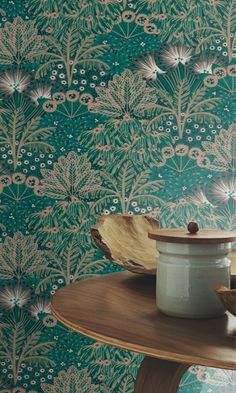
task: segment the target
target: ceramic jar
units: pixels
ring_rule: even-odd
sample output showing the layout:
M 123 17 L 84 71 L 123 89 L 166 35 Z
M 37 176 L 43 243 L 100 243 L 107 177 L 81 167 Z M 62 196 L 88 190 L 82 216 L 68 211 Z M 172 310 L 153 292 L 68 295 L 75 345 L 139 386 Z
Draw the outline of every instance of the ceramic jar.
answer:
M 158 261 L 157 272 L 157 280 L 156 293 L 157 305 L 160 311 L 171 316 L 190 318 L 207 318 L 218 317 L 224 314 L 225 310 L 214 290 L 215 285 L 222 285 L 230 288 L 230 261 L 227 256 L 232 247 L 232 242 L 236 239 L 236 235 L 231 232 L 205 230 L 195 234 L 191 234 L 182 229 L 163 229 L 149 235 L 150 238 L 157 240 L 157 248 L 160 254 Z

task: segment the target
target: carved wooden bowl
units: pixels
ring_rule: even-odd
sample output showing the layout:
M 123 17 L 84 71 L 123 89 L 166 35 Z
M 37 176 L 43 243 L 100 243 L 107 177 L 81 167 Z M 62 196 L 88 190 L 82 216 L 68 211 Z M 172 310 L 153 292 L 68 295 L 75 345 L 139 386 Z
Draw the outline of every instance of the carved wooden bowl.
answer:
M 91 227 L 91 234 L 96 244 L 104 253 L 106 257 L 121 266 L 125 269 L 135 273 L 142 273 L 155 275 L 156 271 L 157 261 L 159 254 L 156 249 L 156 245 L 154 241 L 148 238 L 148 232 L 157 230 L 159 227 L 159 222 L 149 216 L 121 215 L 111 215 L 101 216 L 95 226 Z
M 236 277 L 236 249 L 232 250 L 228 255 L 228 257 L 231 261 L 231 274 Z
M 219 298 L 226 309 L 234 315 L 236 316 L 236 276 L 232 274 L 231 279 L 231 289 L 226 287 L 222 286 L 217 287 L 215 290 Z

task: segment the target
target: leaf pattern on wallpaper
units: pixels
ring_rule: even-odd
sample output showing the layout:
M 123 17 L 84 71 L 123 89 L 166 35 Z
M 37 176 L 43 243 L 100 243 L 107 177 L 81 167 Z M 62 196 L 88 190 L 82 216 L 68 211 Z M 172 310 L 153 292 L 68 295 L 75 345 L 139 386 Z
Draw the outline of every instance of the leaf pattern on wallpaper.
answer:
M 103 1 L 97 0 L 87 0 L 83 2 L 66 2 L 63 0 L 57 0 L 57 4 L 52 0 L 47 0 L 43 1 L 37 0 L 33 2 L 30 0 L 26 0 L 27 9 L 35 14 L 43 31 L 50 33 L 53 31 L 58 32 L 67 24 L 72 23 L 81 31 L 92 31 L 96 30 L 96 32 L 109 32 L 113 26 L 119 19 L 122 9 L 123 4 L 126 0 L 119 2 L 116 0 Z
M 129 132 L 133 133 L 137 131 L 140 126 L 141 122 L 144 118 L 144 112 L 149 112 L 153 107 L 157 99 L 155 89 L 148 87 L 143 79 L 138 75 L 127 69 L 120 75 L 115 75 L 112 81 L 109 81 L 108 88 L 104 88 L 100 87 L 96 89 L 98 96 L 95 101 L 89 105 L 90 111 L 94 113 L 99 113 L 107 117 L 110 124 L 117 128 L 119 127 L 120 132 Z
M 13 63 L 20 64 L 25 61 L 29 61 L 31 62 L 39 58 L 39 56 L 46 52 L 47 47 L 43 36 L 39 35 L 34 21 L 24 21 L 21 17 L 17 16 L 12 23 L 6 22 L 5 26 L 0 30 L 0 64 L 8 65 Z
M 6 237 L 4 243 L 0 244 L 0 278 L 5 280 L 16 279 L 21 279 L 27 276 L 33 277 L 34 276 L 39 276 L 46 268 L 48 264 L 48 257 L 46 252 L 39 249 L 35 236 L 30 235 L 28 236 L 23 235 L 21 232 L 16 232 L 13 237 Z
M 3 204 L 0 204 L 0 230 L 2 230 L 2 231 L 6 229 L 5 224 L 4 226 L 1 219 L 1 215 L 7 208 L 7 206 Z M 1 183 L 0 181 L 0 193 L 2 192 L 3 188 L 2 184 Z
M 122 132 L 120 127 L 107 123 L 103 124 L 101 123 L 93 129 L 84 131 L 81 136 L 78 137 L 78 142 L 83 143 L 88 150 L 89 157 L 101 167 L 110 162 L 113 167 L 119 167 L 120 163 L 130 160 L 136 163 L 140 168 L 144 165 L 155 164 L 158 160 L 158 154 L 160 151 L 160 146 L 163 141 L 170 141 L 170 136 L 164 129 L 160 131 L 157 129 L 152 130 L 148 129 L 146 125 L 136 123 L 136 128 L 135 132 L 125 132 L 123 128 Z M 130 131 L 130 129 L 135 123 L 126 121 L 122 124 Z
M 164 12 L 165 16 L 164 21 L 165 22 L 163 31 L 161 39 L 165 42 L 177 43 L 182 42 L 189 43 L 191 46 L 193 43 L 193 39 L 189 33 L 193 28 L 197 27 L 203 23 L 204 18 L 204 14 L 203 9 L 209 5 L 208 0 L 200 0 L 196 3 L 191 0 L 187 0 L 178 2 L 174 2 L 171 0 L 164 3 L 161 7 L 165 7 Z M 156 4 L 159 2 L 155 1 L 152 3 Z
M 93 196 L 93 194 L 100 190 L 100 185 L 101 183 L 99 174 L 97 170 L 92 169 L 90 161 L 88 159 L 86 154 L 79 156 L 73 151 L 69 153 L 67 157 L 60 157 L 57 163 L 54 164 L 53 170 L 41 170 L 43 177 L 40 184 L 39 189 L 42 195 L 63 201 L 70 201 L 74 203 L 84 201 L 88 201 L 89 196 Z
M 196 81 L 194 77 L 185 70 L 176 69 L 166 76 L 160 76 L 158 80 L 150 83 L 155 89 L 158 98 L 158 102 L 151 111 L 152 118 L 149 123 L 149 129 L 156 129 L 160 123 L 169 116 L 173 116 L 178 130 L 178 135 L 180 139 L 183 138 L 188 120 L 194 119 L 194 120 L 199 122 L 210 121 L 215 121 L 219 122 L 220 118 L 213 111 L 220 99 L 218 97 L 206 98 L 207 87 L 203 85 L 202 81 Z M 150 111 L 148 111 L 148 115 L 150 115 Z
M 134 389 L 134 379 L 131 375 L 127 375 L 129 376 L 124 377 L 121 382 L 118 389 L 118 393 L 133 393 Z
M 40 150 L 45 151 L 52 151 L 55 149 L 50 144 L 44 141 L 53 131 L 55 127 L 40 127 L 41 117 L 38 111 L 26 105 L 25 101 L 20 101 L 20 103 L 16 103 L 13 101 L 7 107 L 8 111 L 0 116 L 0 145 L 9 145 L 12 151 L 12 158 L 14 170 L 16 169 L 19 163 L 19 160 L 22 155 L 22 150 L 26 149 L 38 151 Z
M 227 52 L 229 62 L 231 62 L 235 51 L 236 36 L 235 32 L 236 16 L 236 6 L 234 0 L 229 0 L 219 4 L 219 6 L 212 7 L 212 9 L 206 12 L 206 17 L 210 24 L 193 29 L 192 33 L 198 34 L 199 40 L 198 44 L 196 47 L 196 52 L 200 53 L 201 50 L 206 48 L 210 43 L 214 43 L 217 38 L 223 37 L 227 47 Z
M 44 393 L 69 393 L 67 392 L 74 393 L 100 393 L 101 391 L 99 385 L 93 384 L 92 380 L 88 372 L 88 369 L 78 369 L 74 366 L 70 366 L 68 370 L 64 370 L 59 372 L 58 376 L 54 378 L 53 384 L 44 383 L 40 385 Z
M 219 221 L 219 227 L 222 229 L 230 230 L 235 232 L 236 228 L 236 203 L 235 199 L 232 198 L 224 204 L 220 205 L 219 206 L 217 210 L 218 211 Z
M 138 367 L 143 359 L 143 355 L 129 352 L 129 351 L 117 349 L 97 341 L 84 346 L 83 351 L 79 351 L 78 355 L 80 359 L 89 362 L 89 368 L 95 377 L 104 382 L 105 377 L 107 374 L 111 377 L 107 385 L 108 389 L 108 393 L 112 393 L 117 390 L 121 386 L 129 389 L 134 388 L 134 383 L 136 376 Z
M 110 273 L 121 268 L 105 259 L 92 242 L 90 228 L 102 214 L 144 214 L 159 219 L 162 227 L 183 226 L 191 219 L 199 221 L 200 226 L 236 230 L 235 141 L 235 51 L 235 6 L 233 0 L 128 0 L 86 0 L 80 1 L 58 0 L 26 0 L 10 4 L 8 0 L 1 0 L 0 16 L 0 208 L 0 303 L 2 342 L 8 346 L 1 349 L 0 374 L 0 390 L 5 393 L 48 392 L 67 389 L 82 389 L 110 393 L 132 393 L 142 356 L 83 338 L 69 331 L 50 314 L 50 296 L 64 286 L 98 274 Z M 214 393 L 222 393 L 218 371 L 206 369 L 195 373 L 191 369 L 180 382 L 179 393 L 196 393 L 204 381 L 206 390 L 212 389 L 214 379 Z M 8 341 L 17 339 L 19 356 L 27 353 L 29 346 L 33 345 L 31 364 L 14 357 Z M 224 377 L 225 391 L 232 391 L 235 385 L 234 374 L 227 371 L 228 378 Z
M 36 289 L 36 293 L 38 293 L 46 288 L 49 283 L 57 282 L 58 279 L 62 279 L 63 283 L 67 285 L 89 277 L 97 274 L 102 271 L 107 262 L 106 260 L 96 258 L 95 251 L 94 249 L 84 250 L 75 236 L 71 241 L 68 241 L 54 247 L 54 248 L 50 253 L 50 266 L 45 269 L 45 277 L 41 279 Z
M 142 5 L 146 5 L 147 9 L 154 13 L 161 13 L 166 11 L 166 7 L 170 6 L 171 4 L 171 0 L 167 0 L 165 3 L 165 5 L 163 2 L 150 0 L 137 0 L 137 4 L 140 6 Z
M 183 43 L 187 43 L 193 47 L 196 43 L 196 38 L 192 32 L 203 26 L 208 26 L 208 18 L 206 17 L 207 11 L 214 12 L 215 6 L 225 6 L 229 2 L 226 0 L 199 0 L 198 2 L 190 0 L 180 1 L 177 2 L 172 0 L 161 1 L 149 0 L 139 0 L 136 2 L 140 5 L 146 5 L 152 16 L 158 20 L 158 27 L 160 28 L 159 37 L 164 44 L 169 43 L 176 44 Z
M 230 383 L 234 383 L 233 380 L 233 375 L 229 373 L 225 370 L 223 369 L 219 369 L 215 370 L 214 368 L 207 367 L 195 365 L 194 365 L 189 368 L 189 373 L 193 375 L 196 375 L 197 380 L 204 383 L 208 381 L 209 385 L 215 388 L 222 388 L 225 390 L 224 388 Z M 186 379 L 186 383 L 187 385 L 187 381 Z
M 214 207 L 208 200 L 203 191 L 198 191 L 195 195 L 191 195 L 187 197 L 180 198 L 179 200 L 171 201 L 164 203 L 161 208 L 159 213 L 159 217 L 161 224 L 161 226 L 166 227 L 174 226 L 175 227 L 186 227 L 189 222 L 193 221 L 197 222 L 201 222 L 203 227 L 217 227 L 220 221 L 220 215 Z
M 101 44 L 96 44 L 96 36 L 92 34 L 83 38 L 76 28 L 77 27 L 70 27 L 61 37 L 59 41 L 55 39 L 51 42 L 50 48 L 45 54 L 41 60 L 42 64 L 37 71 L 36 78 L 44 76 L 49 69 L 56 64 L 62 64 L 64 67 L 66 76 L 67 84 L 70 87 L 72 83 L 74 70 L 78 67 L 83 67 L 103 69 L 109 67 L 102 59 L 103 54 L 107 51 L 109 45 Z
M 43 326 L 41 322 L 32 322 L 27 314 L 18 313 L 14 313 L 6 319 L 4 326 L 0 330 L 0 360 L 7 360 L 11 364 L 15 385 L 17 382 L 17 378 L 22 369 L 21 368 L 22 364 L 24 363 L 28 365 L 34 365 L 38 367 L 42 366 L 47 367 L 54 365 L 54 363 L 47 355 L 49 351 L 53 348 L 54 343 L 49 341 L 47 342 L 40 342 Z
M 57 204 L 52 207 L 50 206 L 36 213 L 32 214 L 29 220 L 29 226 L 32 231 L 37 233 L 37 239 L 50 249 L 55 245 L 56 245 L 70 241 L 75 238 L 76 238 L 79 244 L 90 246 L 90 236 L 89 229 L 95 219 L 89 215 L 89 205 L 77 203 L 77 201 L 66 204 Z
M 234 172 L 236 169 L 236 124 L 232 124 L 228 129 L 221 129 L 220 133 L 215 138 L 215 142 L 205 141 L 201 143 L 208 157 L 212 161 L 209 161 L 208 168 L 213 170 L 220 171 L 230 171 Z
M 85 143 L 93 160 L 97 161 L 99 166 L 103 166 L 104 162 L 112 160 L 113 162 L 118 159 L 120 161 L 130 159 L 142 164 L 145 159 L 147 163 L 155 156 L 159 150 L 159 146 L 162 141 L 170 137 L 165 131 L 158 131 L 157 129 L 149 130 L 147 128 L 148 118 L 154 109 L 157 96 L 155 89 L 148 86 L 147 84 L 139 74 L 127 69 L 120 75 L 115 75 L 113 79 L 109 82 L 107 88 L 100 87 L 96 90 L 98 95 L 94 102 L 87 104 L 90 112 L 103 115 L 106 123 L 102 123 L 92 130 L 87 130 L 77 139 L 81 142 Z
M 163 187 L 164 182 L 160 180 L 148 181 L 150 172 L 147 168 L 145 171 L 138 171 L 131 162 L 127 162 L 116 173 L 115 171 L 110 174 L 106 172 L 101 172 L 102 179 L 104 180 L 104 184 L 101 190 L 106 194 L 96 201 L 91 207 L 92 211 L 99 209 L 109 200 L 115 198 L 119 204 L 122 213 L 127 214 L 133 201 L 145 204 L 153 203 L 160 204 L 162 200 L 155 193 Z

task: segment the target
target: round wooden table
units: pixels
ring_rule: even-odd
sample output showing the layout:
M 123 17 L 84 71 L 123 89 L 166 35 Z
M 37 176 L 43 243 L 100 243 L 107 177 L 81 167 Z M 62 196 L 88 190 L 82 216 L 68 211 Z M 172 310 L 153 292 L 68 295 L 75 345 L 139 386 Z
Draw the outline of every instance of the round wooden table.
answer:
M 228 312 L 221 318 L 202 320 L 191 320 L 169 317 L 158 311 L 155 302 L 155 277 L 134 274 L 126 272 L 98 276 L 61 288 L 52 298 L 52 310 L 56 318 L 72 330 L 111 345 L 146 355 L 139 369 L 135 385 L 135 393 L 173 393 L 177 391 L 180 380 L 183 374 L 192 364 L 236 370 L 236 318 Z

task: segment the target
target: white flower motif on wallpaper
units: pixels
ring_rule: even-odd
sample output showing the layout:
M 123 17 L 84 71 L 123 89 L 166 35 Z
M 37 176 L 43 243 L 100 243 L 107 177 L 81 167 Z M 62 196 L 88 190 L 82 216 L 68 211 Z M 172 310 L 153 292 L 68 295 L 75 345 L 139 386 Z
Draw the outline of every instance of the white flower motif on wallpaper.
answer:
M 181 45 L 172 47 L 169 48 L 164 50 L 161 55 L 161 58 L 164 64 L 169 67 L 177 67 L 179 64 L 186 65 L 188 64 L 192 56 L 192 49 Z
M 216 178 L 210 183 L 208 185 L 206 189 L 206 195 L 208 199 L 215 207 L 215 212 L 217 216 L 217 222 L 220 228 L 225 229 L 231 230 L 235 231 L 236 227 L 236 182 L 235 173 L 229 172 L 221 177 Z
M 30 293 L 29 289 L 24 288 L 18 284 L 16 286 L 8 287 L 0 291 L 0 305 L 9 309 L 13 309 L 15 306 L 22 307 L 29 301 L 30 297 Z
M 30 79 L 28 75 L 25 74 L 21 71 L 18 71 L 14 72 L 5 72 L 0 78 L 0 91 L 7 93 L 7 94 L 11 95 L 16 91 L 20 93 L 21 93 L 28 87 L 30 83 Z
M 39 319 L 39 315 L 42 314 L 51 314 L 51 307 L 50 300 L 46 299 L 38 299 L 32 306 L 31 304 L 30 311 L 32 316 L 37 320 Z
M 42 99 L 50 99 L 51 97 L 51 86 L 40 84 L 39 84 L 32 90 L 31 91 L 29 95 L 32 100 L 36 106 L 39 105 L 39 100 Z
M 213 201 L 213 203 L 218 204 L 226 203 L 227 202 L 231 199 L 235 201 L 236 201 L 236 180 L 235 175 L 231 176 L 225 176 L 215 181 L 209 189 L 208 193 L 209 197 L 209 199 Z
M 228 129 L 221 129 L 220 133 L 215 138 L 215 142 L 206 141 L 202 142 L 203 149 L 204 149 L 207 155 L 209 162 L 207 166 L 210 170 L 221 171 L 225 172 L 228 171 L 236 172 L 236 124 L 232 124 Z
M 208 199 L 204 191 L 202 190 L 198 190 L 193 193 L 193 194 L 188 197 L 188 200 L 193 203 L 198 207 L 196 208 L 200 208 L 204 206 L 208 206 L 212 208 L 215 207 Z
M 44 383 L 40 385 L 44 393 L 99 393 L 102 391 L 98 385 L 93 384 L 92 380 L 89 374 L 87 369 L 80 369 L 80 370 L 73 366 L 71 366 L 67 371 L 65 370 L 59 372 L 58 376 L 54 378 L 53 384 Z
M 65 157 L 60 157 L 57 163 L 55 163 L 52 170 L 42 170 L 43 179 L 41 181 L 39 188 L 42 195 L 62 201 L 76 203 L 88 200 L 88 198 L 97 192 L 101 189 L 101 182 L 99 172 L 93 169 L 92 169 L 90 161 L 88 159 L 86 154 L 80 156 L 72 151 Z
M 156 80 L 159 74 L 163 74 L 167 72 L 161 69 L 161 68 L 157 66 L 154 56 L 153 56 L 149 54 L 142 60 L 138 60 L 136 64 L 137 73 L 146 79 Z
M 51 327 L 56 325 L 57 321 L 55 317 L 51 315 L 51 304 L 49 299 L 42 298 L 38 298 L 34 303 L 30 305 L 30 301 L 32 301 L 31 292 L 28 288 L 24 287 L 18 282 L 17 284 L 6 287 L 0 291 L 0 306 L 4 309 L 15 311 L 17 320 L 19 316 L 21 320 L 20 309 L 24 308 L 24 310 L 27 310 L 27 314 L 25 314 L 25 319 L 26 317 L 30 318 L 29 312 L 34 319 L 35 320 L 39 320 L 40 317 L 44 317 L 42 320 L 44 326 Z
M 43 36 L 39 35 L 34 21 L 25 21 L 19 16 L 11 23 L 7 21 L 5 25 L 0 31 L 0 64 L 8 65 L 14 63 L 19 64 L 25 61 L 32 61 L 39 58 L 39 56 L 45 53 L 47 48 L 45 40 Z
M 196 74 L 210 74 L 210 76 L 213 72 L 213 65 L 217 63 L 217 58 L 215 55 L 203 54 L 204 55 L 200 55 L 200 57 L 194 62 L 193 69 L 194 70 Z
M 144 56 L 142 60 L 138 60 L 136 63 L 136 71 L 144 78 L 148 80 L 157 80 L 159 75 L 166 74 L 167 72 L 165 69 L 178 67 L 180 65 L 187 67 L 187 65 L 191 69 L 197 74 L 213 74 L 213 65 L 217 63 L 217 58 L 215 55 L 207 54 L 203 54 L 193 58 L 193 49 L 179 45 L 180 46 L 169 47 L 163 50 L 157 58 L 153 55 L 149 54 Z M 157 66 L 157 63 L 161 65 L 164 69 Z

